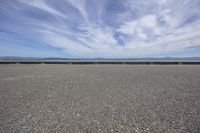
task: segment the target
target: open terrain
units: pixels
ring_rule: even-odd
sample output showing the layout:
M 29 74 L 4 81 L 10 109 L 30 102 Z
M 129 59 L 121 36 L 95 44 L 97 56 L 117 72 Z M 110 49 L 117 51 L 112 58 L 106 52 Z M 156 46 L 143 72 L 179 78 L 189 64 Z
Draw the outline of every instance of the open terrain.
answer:
M 188 65 L 41 65 L 24 65 L 0 65 L 0 132 L 65 132 L 134 132 L 138 133 L 143 132 L 173 132 L 176 133 L 183 132 L 200 133 L 200 65 Z

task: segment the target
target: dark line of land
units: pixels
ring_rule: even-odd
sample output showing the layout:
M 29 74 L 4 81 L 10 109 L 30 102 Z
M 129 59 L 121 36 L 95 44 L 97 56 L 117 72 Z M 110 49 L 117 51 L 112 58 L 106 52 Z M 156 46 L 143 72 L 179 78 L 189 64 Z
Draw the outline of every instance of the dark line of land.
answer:
M 0 61 L 0 64 L 78 64 L 79 65 L 84 64 L 122 64 L 139 65 L 200 65 L 200 61 Z

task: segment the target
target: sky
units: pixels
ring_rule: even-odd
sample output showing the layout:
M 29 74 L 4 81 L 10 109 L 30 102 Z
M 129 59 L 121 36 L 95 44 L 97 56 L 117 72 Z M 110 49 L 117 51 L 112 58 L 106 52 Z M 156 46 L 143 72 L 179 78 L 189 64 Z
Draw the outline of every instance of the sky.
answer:
M 0 56 L 13 56 L 36 57 L 54 57 L 77 58 L 133 58 L 156 57 L 200 57 L 200 0 L 0 0 Z

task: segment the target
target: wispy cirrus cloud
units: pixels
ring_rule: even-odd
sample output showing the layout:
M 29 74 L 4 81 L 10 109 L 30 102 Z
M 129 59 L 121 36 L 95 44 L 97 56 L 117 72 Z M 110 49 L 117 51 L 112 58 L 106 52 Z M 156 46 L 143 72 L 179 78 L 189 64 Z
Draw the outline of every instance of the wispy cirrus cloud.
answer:
M 159 1 L 155 0 L 98 0 L 61 0 L 57 1 L 53 0 L 18 0 L 14 1 L 10 0 L 1 1 L 0 10 L 0 45 L 2 49 L 0 49 L 1 55 L 14 55 L 8 52 L 16 53 L 13 47 L 18 47 L 22 52 L 26 49 L 33 52 L 28 53 L 40 53 L 45 52 L 44 56 L 78 57 L 144 57 L 151 56 L 155 57 L 172 56 L 200 56 L 200 4 L 199 0 L 179 0 L 175 1 L 171 0 L 163 0 Z M 36 56 L 25 52 L 24 52 L 23 56 Z
M 57 15 L 63 17 L 65 16 L 63 13 L 56 10 L 50 6 L 49 6 L 47 2 L 40 0 L 18 0 L 18 1 L 23 3 L 29 6 L 40 9 L 41 10 L 45 11 L 52 14 L 53 15 Z

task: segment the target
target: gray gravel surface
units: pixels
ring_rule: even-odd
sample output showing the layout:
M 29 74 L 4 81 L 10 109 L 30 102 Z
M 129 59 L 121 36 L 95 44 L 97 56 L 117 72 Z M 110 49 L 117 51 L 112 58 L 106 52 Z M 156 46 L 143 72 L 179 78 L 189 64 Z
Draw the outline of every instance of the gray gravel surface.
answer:
M 187 132 L 196 133 L 200 133 L 200 66 L 186 65 L 0 65 L 0 132 L 4 133 L 15 132 L 82 132 L 86 133 L 105 132 L 126 132 L 141 133 L 145 132 L 156 133 L 182 133 Z

